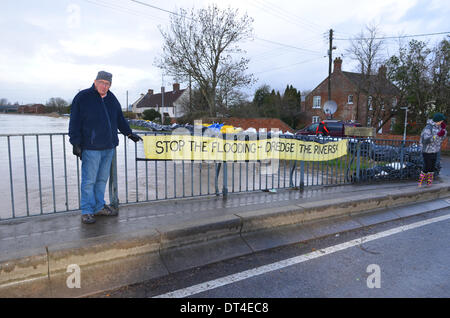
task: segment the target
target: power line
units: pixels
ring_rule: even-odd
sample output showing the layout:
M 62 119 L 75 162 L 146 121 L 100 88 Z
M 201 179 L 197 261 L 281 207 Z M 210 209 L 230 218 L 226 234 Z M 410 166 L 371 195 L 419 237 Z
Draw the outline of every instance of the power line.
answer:
M 266 70 L 259 72 L 253 74 L 255 75 L 260 74 L 268 72 L 272 72 L 273 71 L 287 68 L 299 65 L 310 62 L 321 59 L 326 58 L 324 57 L 319 57 L 321 58 L 317 58 L 311 59 L 296 63 L 292 63 L 292 64 L 275 68 Z
M 294 46 L 270 40 L 264 39 L 257 37 L 255 37 L 255 39 L 269 43 L 291 48 L 299 50 L 311 52 L 311 53 L 322 54 L 320 52 L 307 49 Z M 171 14 L 176 15 L 181 17 L 185 17 L 175 12 L 158 7 L 141 1 L 135 0 L 129 0 L 136 3 L 142 5 Z
M 262 3 L 264 3 L 273 10 L 280 12 L 289 18 L 290 18 L 295 21 L 297 21 L 304 25 L 307 29 L 308 28 L 314 32 L 316 32 L 320 33 L 322 31 L 318 31 L 318 29 L 323 29 L 322 27 L 315 23 L 311 22 L 306 19 L 301 17 L 286 10 L 281 7 L 276 5 L 269 1 L 265 0 L 258 0 Z
M 299 52 L 293 50 L 276 48 L 276 49 L 272 50 L 262 53 L 254 55 L 250 55 L 249 58 L 251 62 L 259 61 L 262 60 L 266 60 L 266 61 L 274 59 L 279 59 L 279 57 L 289 55 L 296 56 L 298 57 Z
M 258 2 L 255 1 L 257 0 L 253 0 L 252 3 L 253 6 L 259 9 L 265 13 L 269 14 L 282 20 L 288 23 L 290 23 L 298 26 L 302 28 L 307 28 L 309 32 L 310 31 L 318 33 L 320 33 L 320 31 L 318 31 L 305 24 L 300 24 L 299 21 L 288 16 L 276 8 L 269 7 L 270 3 L 269 5 L 264 3 Z
M 413 35 L 393 36 L 382 37 L 370 38 L 334 38 L 334 40 L 348 41 L 349 40 L 369 40 L 373 39 L 374 40 L 393 39 L 405 38 L 416 37 L 431 36 L 435 35 L 450 34 L 449 30 L 448 32 L 440 32 L 436 33 L 420 34 Z
M 147 7 L 164 12 L 169 13 L 169 14 L 196 21 L 190 17 L 184 15 L 178 14 L 180 13 L 175 12 L 153 5 L 141 1 L 135 0 L 130 0 L 130 1 Z
M 321 52 L 317 51 L 310 50 L 308 49 L 302 48 L 288 44 L 286 44 L 270 40 L 260 38 L 255 36 L 255 39 L 258 40 L 269 43 L 281 46 L 295 49 L 309 52 L 317 54 L 322 54 Z
M 155 9 L 161 11 L 171 14 L 179 16 L 182 16 L 177 13 L 169 10 L 168 10 L 152 5 L 147 3 L 135 0 L 129 0 L 136 3 L 142 5 Z
M 256 54 L 250 55 L 250 57 L 249 57 L 252 61 L 264 59 L 282 55 L 295 53 L 298 54 L 298 52 L 291 50 L 283 50 L 279 48 L 275 48 L 268 51 L 260 52 Z
M 100 6 L 106 8 L 108 8 L 117 12 L 130 14 L 136 16 L 151 20 L 150 19 L 150 17 L 154 19 L 158 19 L 162 21 L 166 21 L 165 19 L 157 16 L 145 15 L 140 12 L 135 11 L 127 7 L 120 6 L 113 2 L 114 3 L 107 3 L 99 1 L 87 0 L 85 0 L 85 1 L 95 5 Z
M 352 34 L 344 32 L 338 31 L 334 31 L 335 34 L 341 34 L 345 35 L 352 36 Z

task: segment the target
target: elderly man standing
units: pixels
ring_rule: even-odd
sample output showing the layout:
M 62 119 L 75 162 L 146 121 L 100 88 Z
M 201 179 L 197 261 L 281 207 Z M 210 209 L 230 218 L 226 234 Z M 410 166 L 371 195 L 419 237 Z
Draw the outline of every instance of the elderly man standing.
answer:
M 143 139 L 133 133 L 123 115 L 120 103 L 109 89 L 112 82 L 112 74 L 101 70 L 91 87 L 81 91 L 75 96 L 72 103 L 69 127 L 70 142 L 73 146 L 73 154 L 79 157 L 82 161 L 81 190 L 81 198 L 82 222 L 86 224 L 96 223 L 95 216 L 115 216 L 119 213 L 104 203 L 105 186 L 110 174 L 110 169 L 115 147 L 117 147 L 119 142 L 117 130 L 135 142 Z

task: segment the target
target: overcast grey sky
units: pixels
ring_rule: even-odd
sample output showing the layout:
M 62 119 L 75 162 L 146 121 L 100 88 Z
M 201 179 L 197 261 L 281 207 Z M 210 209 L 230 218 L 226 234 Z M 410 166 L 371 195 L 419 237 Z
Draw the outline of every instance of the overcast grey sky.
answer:
M 0 0 L 0 96 L 12 102 L 27 103 L 45 103 L 50 97 L 62 97 L 70 102 L 78 90 L 89 87 L 99 70 L 106 70 L 113 73 L 113 84 L 111 89 L 125 108 L 127 89 L 130 104 L 150 88 L 159 93 L 164 75 L 154 64 L 155 58 L 159 56 L 162 46 L 162 39 L 157 25 L 169 26 L 169 13 L 150 8 L 128 0 Z M 450 0 L 321 0 L 317 1 L 259 0 L 230 0 L 212 1 L 190 0 L 140 0 L 146 3 L 174 12 L 179 8 L 199 8 L 215 2 L 220 6 L 237 8 L 254 19 L 255 40 L 241 44 L 250 59 L 249 70 L 259 81 L 246 91 L 250 94 L 259 86 L 266 84 L 283 93 L 285 86 L 290 84 L 302 91 L 315 88 L 328 74 L 328 30 L 334 28 L 337 48 L 332 55 L 343 57 L 343 70 L 355 71 L 355 64 L 346 55 L 345 50 L 350 42 L 345 40 L 357 34 L 369 23 L 378 25 L 382 36 L 424 34 L 450 31 Z M 384 51 L 385 56 L 396 54 L 396 40 L 389 40 Z M 443 39 L 445 35 L 417 37 L 433 45 Z M 174 80 L 164 76 L 164 84 L 170 91 Z

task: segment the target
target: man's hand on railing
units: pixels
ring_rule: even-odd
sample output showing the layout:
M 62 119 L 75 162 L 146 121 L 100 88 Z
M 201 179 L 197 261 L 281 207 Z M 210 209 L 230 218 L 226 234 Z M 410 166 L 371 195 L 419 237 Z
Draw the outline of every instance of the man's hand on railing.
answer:
M 143 139 L 139 136 L 136 134 L 132 133 L 127 136 L 127 137 L 136 143 L 137 142 L 140 140 L 143 141 Z
M 74 145 L 73 148 L 73 154 L 78 157 L 79 157 L 81 161 L 82 159 L 82 150 L 80 145 Z

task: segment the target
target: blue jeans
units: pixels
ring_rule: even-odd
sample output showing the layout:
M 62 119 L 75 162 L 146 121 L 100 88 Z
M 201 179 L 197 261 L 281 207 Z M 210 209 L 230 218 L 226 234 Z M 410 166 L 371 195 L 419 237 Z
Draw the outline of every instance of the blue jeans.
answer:
M 102 209 L 105 203 L 104 198 L 106 183 L 110 175 L 110 169 L 114 151 L 114 149 L 109 149 L 105 150 L 83 150 L 82 155 L 82 165 L 81 188 L 81 206 L 82 214 L 93 214 Z

